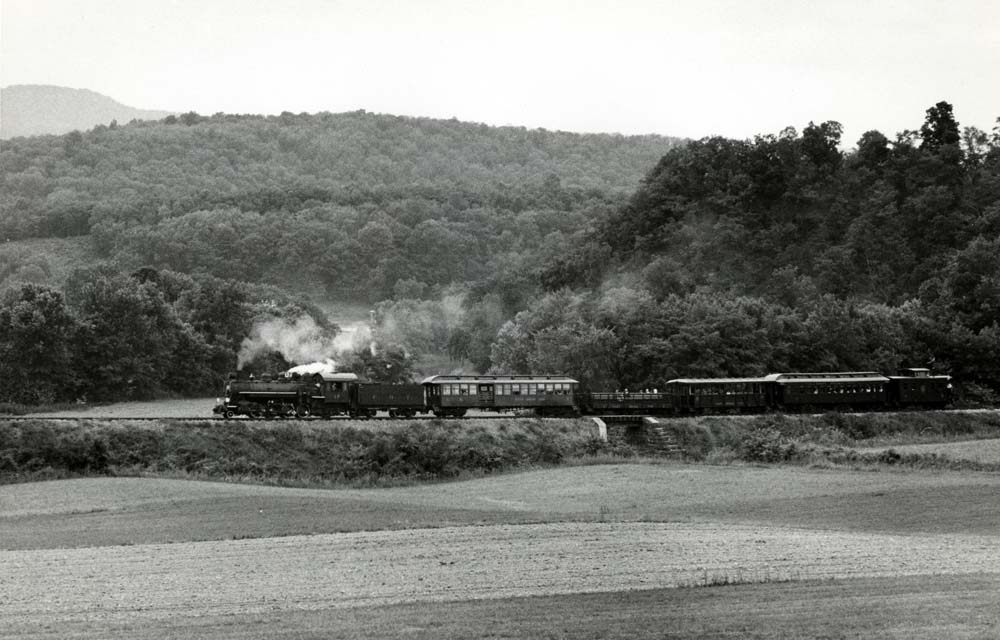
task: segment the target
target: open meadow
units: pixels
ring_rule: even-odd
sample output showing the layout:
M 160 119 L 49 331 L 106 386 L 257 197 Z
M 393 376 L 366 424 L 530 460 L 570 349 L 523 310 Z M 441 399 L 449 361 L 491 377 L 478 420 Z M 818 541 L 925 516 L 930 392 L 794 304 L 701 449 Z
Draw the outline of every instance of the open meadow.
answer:
M 953 460 L 990 464 L 1000 464 L 1000 439 L 984 439 L 980 440 L 953 442 L 940 442 L 917 444 L 908 444 L 893 446 L 893 450 L 901 454 L 938 455 Z M 878 454 L 888 448 L 882 447 L 864 449 L 863 452 Z
M 1000 482 L 998 475 L 963 471 L 865 471 L 793 467 L 717 466 L 665 462 L 548 468 L 451 482 L 372 489 L 321 490 L 154 478 L 85 478 L 0 486 L 0 636 L 16 638 L 222 638 L 673 637 L 996 637 L 1000 632 L 1000 511 L 995 508 Z

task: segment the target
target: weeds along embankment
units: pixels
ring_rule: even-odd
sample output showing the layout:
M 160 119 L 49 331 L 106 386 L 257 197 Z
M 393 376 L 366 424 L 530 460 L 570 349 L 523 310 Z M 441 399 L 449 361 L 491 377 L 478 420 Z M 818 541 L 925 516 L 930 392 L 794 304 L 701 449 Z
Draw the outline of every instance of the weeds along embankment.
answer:
M 83 476 L 134 475 L 229 480 L 308 486 L 366 486 L 452 479 L 557 464 L 613 463 L 638 459 L 644 448 L 618 441 L 602 442 L 594 423 L 587 419 L 498 418 L 487 420 L 419 420 L 394 422 L 206 421 L 38 420 L 0 421 L 0 483 Z M 898 467 L 1000 471 L 1000 462 L 959 460 L 935 452 L 903 453 L 890 447 L 911 444 L 1000 438 L 1000 413 L 914 412 L 910 413 L 732 416 L 694 417 L 661 421 L 686 461 L 718 464 L 749 463 L 865 467 Z M 882 451 L 860 451 L 870 447 L 883 447 Z
M 1000 472 L 1000 459 L 996 463 L 955 460 L 935 453 L 903 454 L 891 449 L 895 445 L 1000 438 L 1000 415 L 996 412 L 928 412 L 848 413 L 830 413 L 819 415 L 798 415 L 772 414 L 757 416 L 713 416 L 664 421 L 665 427 L 687 459 L 718 463 L 734 462 L 864 466 L 869 465 L 891 465 L 934 468 L 957 468 Z M 870 447 L 888 447 L 880 452 L 864 452 L 857 449 Z
M 356 422 L 314 422 L 188 421 L 28 420 L 0 422 L 0 481 L 8 482 L 91 475 L 157 475 L 315 485 L 358 485 L 455 478 L 467 474 L 491 473 L 521 467 L 558 464 L 564 459 L 598 453 L 610 447 L 598 438 L 596 426 L 587 419 L 547 420 L 516 418 L 499 418 L 488 420 L 420 420 L 386 423 Z

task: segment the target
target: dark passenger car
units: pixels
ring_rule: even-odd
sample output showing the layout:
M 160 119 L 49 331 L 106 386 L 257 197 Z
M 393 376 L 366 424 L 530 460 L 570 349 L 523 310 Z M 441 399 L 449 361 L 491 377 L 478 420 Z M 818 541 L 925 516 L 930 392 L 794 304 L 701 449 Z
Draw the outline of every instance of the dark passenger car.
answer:
M 539 416 L 572 415 L 578 412 L 575 399 L 578 382 L 574 379 L 563 376 L 540 376 L 522 375 L 500 376 L 450 375 L 437 375 L 425 379 L 422 383 L 426 389 L 427 403 L 436 416 L 461 417 L 470 409 L 493 411 L 504 411 L 520 409 L 534 409 Z

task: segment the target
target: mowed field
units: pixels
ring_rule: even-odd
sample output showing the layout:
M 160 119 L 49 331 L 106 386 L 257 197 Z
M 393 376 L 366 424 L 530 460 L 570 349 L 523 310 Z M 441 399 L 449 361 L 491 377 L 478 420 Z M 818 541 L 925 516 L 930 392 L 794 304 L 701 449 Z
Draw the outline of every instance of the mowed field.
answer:
M 450 483 L 383 489 L 326 491 L 146 478 L 83 479 L 0 486 L 0 637 L 63 638 L 222 638 L 713 637 L 801 637 L 996 638 L 1000 632 L 1000 476 L 974 473 L 878 472 L 666 463 L 565 467 Z
M 890 448 L 902 454 L 934 454 L 954 460 L 966 460 L 979 463 L 1000 463 L 1000 439 L 986 439 L 969 441 L 899 445 Z M 860 450 L 867 453 L 880 453 L 890 447 L 877 447 Z

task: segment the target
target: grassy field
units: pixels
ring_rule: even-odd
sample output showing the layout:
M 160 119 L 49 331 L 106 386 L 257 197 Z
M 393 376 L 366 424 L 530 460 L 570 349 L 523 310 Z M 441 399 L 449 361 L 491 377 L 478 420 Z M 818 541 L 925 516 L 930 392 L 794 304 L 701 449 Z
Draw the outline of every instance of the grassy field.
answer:
M 904 454 L 936 455 L 955 460 L 964 460 L 984 464 L 1000 464 L 1000 439 L 986 439 L 982 440 L 953 442 L 939 442 L 919 444 L 904 444 L 891 447 L 894 451 Z M 861 449 L 866 453 L 872 453 L 877 454 L 888 449 L 885 447 Z
M 90 421 L 56 423 L 3 434 L 9 452 L 30 451 L 58 460 L 62 444 L 74 443 L 89 461 L 97 437 L 105 462 L 142 454 L 158 464 L 128 466 L 135 477 L 89 477 L 0 485 L 0 636 L 15 638 L 617 638 L 714 637 L 725 638 L 1000 638 L 1000 474 L 953 467 L 821 465 L 704 464 L 661 459 L 571 458 L 557 464 L 518 464 L 520 454 L 546 447 L 560 456 L 594 437 L 591 423 L 500 420 L 458 428 L 445 422 L 340 425 L 235 423 L 224 426 L 167 422 L 136 426 Z M 460 473 L 448 481 L 332 485 L 338 489 L 264 485 L 255 473 L 211 476 L 204 465 L 266 460 L 276 469 L 309 468 L 336 454 L 339 465 L 382 455 L 389 469 L 426 444 L 423 456 L 446 449 L 466 461 L 469 447 L 513 462 L 488 473 Z M 832 436 L 804 420 L 781 419 L 758 427 L 755 443 L 785 448 L 793 437 L 825 441 Z M 926 427 L 891 433 L 901 422 L 844 422 L 837 416 L 822 421 L 875 432 L 902 451 L 908 433 L 926 437 Z M 991 442 L 919 444 L 918 454 L 989 450 Z M 703 428 L 723 449 L 732 445 L 738 424 L 726 421 Z M 948 417 L 940 423 L 983 436 L 995 421 Z
M 581 466 L 540 470 L 448 483 L 379 489 L 322 490 L 146 478 L 92 478 L 0 486 L 0 556 L 7 578 L 0 583 L 0 618 L 7 622 L 5 637 L 99 638 L 120 637 L 380 638 L 821 637 L 995 637 L 1000 631 L 1000 516 L 994 506 L 1000 486 L 998 475 L 966 472 L 884 472 L 668 463 Z
M 995 496 L 1000 494 L 1000 476 L 971 473 L 887 473 L 738 466 L 719 467 L 667 463 L 661 464 L 583 466 L 514 473 L 459 482 L 381 489 L 315 490 L 144 478 L 82 479 L 0 486 L 0 549 L 63 548 L 252 538 L 306 534 L 511 523 L 562 522 L 707 522 L 757 524 L 830 530 L 905 534 L 992 533 L 1000 530 L 1000 510 L 995 508 Z

